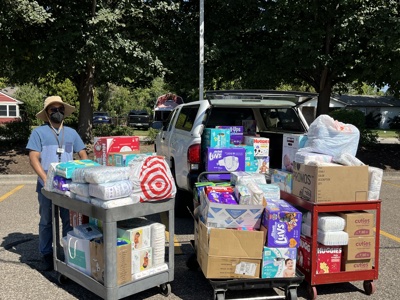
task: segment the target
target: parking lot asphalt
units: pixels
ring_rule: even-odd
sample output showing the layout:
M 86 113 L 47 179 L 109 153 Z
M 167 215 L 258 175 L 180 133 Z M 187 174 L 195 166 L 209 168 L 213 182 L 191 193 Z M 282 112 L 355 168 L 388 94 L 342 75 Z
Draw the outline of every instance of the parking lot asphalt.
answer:
M 99 297 L 71 280 L 62 285 L 58 281 L 58 274 L 54 271 L 47 272 L 41 271 L 40 257 L 38 253 L 38 207 L 35 189 L 35 179 L 18 176 L 6 182 L 1 175 L 0 180 L 0 300 L 39 299 L 43 300 L 62 299 L 100 299 Z M 391 174 L 384 177 L 381 189 L 382 208 L 381 212 L 380 257 L 379 278 L 375 281 L 377 290 L 373 295 L 369 296 L 364 293 L 362 281 L 317 286 L 318 298 L 323 300 L 354 299 L 398 299 L 397 289 L 400 285 L 400 280 L 397 267 L 400 260 L 400 228 L 398 220 L 399 210 L 400 176 Z M 189 270 L 186 265 L 188 260 L 194 253 L 189 241 L 193 239 L 193 221 L 189 218 L 175 218 L 176 238 L 180 245 L 180 254 L 175 254 L 175 280 L 171 283 L 172 292 L 167 298 L 162 295 L 157 287 L 139 293 L 124 299 L 147 299 L 151 300 L 170 299 L 213 299 L 213 289 L 210 283 L 199 270 Z M 282 290 L 272 289 L 237 291 L 228 291 L 225 299 L 264 299 L 260 297 L 283 295 Z M 303 284 L 297 289 L 298 299 L 307 299 L 307 285 Z

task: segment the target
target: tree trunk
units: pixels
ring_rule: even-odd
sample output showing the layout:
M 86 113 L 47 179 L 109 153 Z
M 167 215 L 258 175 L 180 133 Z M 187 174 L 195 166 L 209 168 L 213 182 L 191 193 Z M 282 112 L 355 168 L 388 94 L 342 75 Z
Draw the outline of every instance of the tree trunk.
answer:
M 330 80 L 326 80 L 325 84 L 323 85 L 321 90 L 319 91 L 317 109 L 316 113 L 316 117 L 317 117 L 322 114 L 328 114 L 329 112 L 330 99 L 332 90 L 332 83 Z
M 86 144 L 92 142 L 92 123 L 93 115 L 94 93 L 94 74 L 95 70 L 94 65 L 88 64 L 86 68 L 86 72 L 80 74 L 79 79 L 78 88 L 80 108 L 79 109 L 79 123 L 78 132 L 81 137 Z

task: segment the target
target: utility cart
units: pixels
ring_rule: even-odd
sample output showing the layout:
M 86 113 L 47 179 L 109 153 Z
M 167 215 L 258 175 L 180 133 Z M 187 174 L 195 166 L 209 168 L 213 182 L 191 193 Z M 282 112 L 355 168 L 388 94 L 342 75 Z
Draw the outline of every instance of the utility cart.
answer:
M 64 283 L 65 279 L 69 278 L 104 299 L 120 299 L 154 287 L 159 286 L 162 294 L 168 296 L 171 292 L 171 283 L 174 279 L 174 198 L 159 201 L 140 203 L 107 209 L 104 209 L 93 205 L 42 189 L 42 193 L 48 198 L 52 200 L 53 228 L 53 237 L 54 245 L 53 250 L 55 271 L 59 272 L 59 282 Z M 169 221 L 169 230 L 167 270 L 156 273 L 140 279 L 135 280 L 119 286 L 117 284 L 116 256 L 117 240 L 117 221 L 125 220 L 160 213 L 167 212 Z M 102 221 L 103 230 L 105 266 L 104 275 L 104 284 L 68 265 L 60 259 L 60 255 L 58 250 L 60 247 L 59 210 L 60 206 L 66 208 L 72 211 L 78 212 Z
M 376 291 L 376 287 L 374 281 L 378 279 L 379 261 L 380 222 L 381 206 L 381 200 L 357 202 L 323 203 L 324 204 L 310 202 L 294 195 L 281 191 L 281 198 L 285 200 L 294 206 L 301 208 L 312 213 L 311 227 L 312 227 L 311 247 L 310 251 L 311 255 L 311 269 L 308 271 L 298 266 L 299 270 L 305 275 L 305 280 L 308 284 L 308 292 L 311 299 L 317 299 L 317 291 L 316 286 L 321 284 L 340 283 L 355 281 L 363 281 L 363 286 L 366 294 L 371 295 Z M 317 243 L 318 213 L 336 212 L 361 211 L 369 210 L 375 211 L 375 250 L 374 265 L 372 269 L 368 270 L 344 271 L 333 273 L 317 274 Z
M 293 300 L 297 299 L 297 289 L 304 279 L 304 275 L 297 269 L 294 277 L 286 278 L 237 278 L 215 279 L 208 279 L 213 289 L 213 300 L 225 300 L 225 293 L 230 290 L 268 289 L 277 288 L 284 290 L 284 295 L 262 296 L 256 298 L 259 299 L 280 299 Z M 197 253 L 196 237 L 191 243 L 195 251 L 195 253 L 190 256 L 187 262 L 187 267 L 192 270 L 196 270 L 199 268 L 199 264 L 197 260 Z M 202 172 L 198 177 L 198 183 L 207 181 L 207 175 L 212 174 L 225 174 L 230 172 Z M 196 209 L 200 204 L 197 198 L 193 198 L 195 211 L 193 216 L 194 220 L 195 232 L 197 223 Z M 219 182 L 223 184 L 223 181 Z

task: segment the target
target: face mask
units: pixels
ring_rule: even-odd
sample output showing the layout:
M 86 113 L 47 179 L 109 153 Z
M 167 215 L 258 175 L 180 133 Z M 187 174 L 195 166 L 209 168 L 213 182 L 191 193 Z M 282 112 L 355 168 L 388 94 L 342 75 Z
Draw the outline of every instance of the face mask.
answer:
M 64 115 L 64 114 L 60 112 L 55 112 L 57 113 L 51 113 L 50 116 L 50 120 L 55 123 L 59 124 L 63 121 Z

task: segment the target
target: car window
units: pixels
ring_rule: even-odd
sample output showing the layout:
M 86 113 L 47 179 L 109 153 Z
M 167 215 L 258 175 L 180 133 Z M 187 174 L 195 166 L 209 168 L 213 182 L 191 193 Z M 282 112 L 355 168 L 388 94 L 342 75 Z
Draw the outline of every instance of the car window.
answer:
M 278 129 L 297 132 L 304 132 L 305 129 L 301 122 L 299 117 L 295 110 L 291 108 L 274 108 L 264 109 L 264 108 L 259 110 L 262 117 L 268 129 Z
M 194 105 L 190 106 L 186 106 L 182 108 L 177 118 L 176 125 L 175 124 L 176 129 L 180 129 L 186 131 L 191 131 L 199 109 L 199 105 Z
M 207 123 L 207 127 L 212 128 L 216 126 L 242 126 L 242 120 L 254 120 L 254 115 L 252 109 L 248 108 L 233 108 L 213 107 L 208 121 Z

